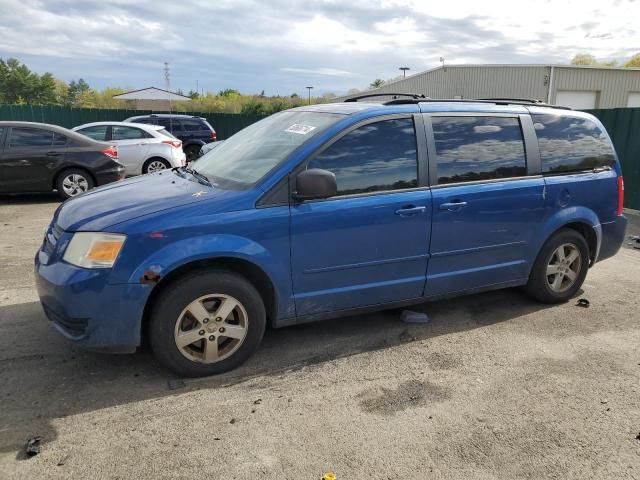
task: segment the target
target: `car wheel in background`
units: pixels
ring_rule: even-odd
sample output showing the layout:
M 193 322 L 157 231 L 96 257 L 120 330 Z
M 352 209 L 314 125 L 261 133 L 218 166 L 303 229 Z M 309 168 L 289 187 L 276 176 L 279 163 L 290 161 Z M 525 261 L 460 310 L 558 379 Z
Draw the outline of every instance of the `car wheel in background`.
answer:
M 70 198 L 81 194 L 91 189 L 95 186 L 93 179 L 86 171 L 79 169 L 68 169 L 61 172 L 56 179 L 56 188 L 59 195 L 64 199 Z
M 222 373 L 240 365 L 253 353 L 260 343 L 266 327 L 266 314 L 262 299 L 255 287 L 242 276 L 228 271 L 216 270 L 196 272 L 180 278 L 169 286 L 158 298 L 151 311 L 149 334 L 151 347 L 155 355 L 162 364 L 179 375 L 193 377 Z
M 170 168 L 170 164 L 165 160 L 161 158 L 151 158 L 144 163 L 143 170 L 144 174 L 157 172 L 165 169 Z
M 187 162 L 190 162 L 195 160 L 199 157 L 201 148 L 201 146 L 197 145 L 191 145 L 187 147 L 184 150 L 186 157 Z
M 573 229 L 565 228 L 555 233 L 544 245 L 538 255 L 535 262 L 525 289 L 528 294 L 533 298 L 544 303 L 560 303 L 565 302 L 572 298 L 584 282 L 589 266 L 589 251 L 587 243 L 583 236 Z

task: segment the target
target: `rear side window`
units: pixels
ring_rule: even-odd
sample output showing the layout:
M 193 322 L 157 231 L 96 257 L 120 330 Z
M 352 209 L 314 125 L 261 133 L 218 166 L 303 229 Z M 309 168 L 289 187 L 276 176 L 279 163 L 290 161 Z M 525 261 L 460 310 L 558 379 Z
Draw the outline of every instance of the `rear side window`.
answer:
M 469 116 L 449 117 L 433 116 L 432 121 L 436 147 L 438 184 L 445 184 L 525 176 L 526 172 L 526 162 L 524 144 L 519 119 L 511 117 L 473 117 Z
M 139 139 L 151 137 L 148 133 L 138 128 L 133 127 L 117 126 L 112 126 L 112 140 L 122 140 Z
M 201 121 L 195 120 L 181 120 L 181 122 L 185 131 L 195 131 L 208 130 L 208 129 L 205 124 Z
M 614 151 L 606 135 L 596 123 L 588 119 L 556 115 L 534 114 L 532 117 L 538 140 L 543 173 L 553 173 L 576 172 L 607 166 L 613 166 L 615 162 Z
M 412 119 L 391 119 L 365 125 L 354 130 L 344 136 L 309 162 L 307 168 L 318 168 L 328 170 L 335 174 L 338 188 L 338 195 L 343 195 L 394 190 L 417 187 L 417 160 L 415 130 Z
M 45 130 L 30 128 L 19 128 L 13 127 L 10 134 L 9 145 L 10 148 L 42 147 L 51 147 L 53 140 L 53 132 Z
M 105 141 L 108 127 L 109 126 L 103 125 L 99 126 L 88 127 L 78 130 L 78 134 L 79 133 L 95 140 L 101 141 Z
M 156 132 L 166 137 L 173 138 L 175 139 L 177 137 L 175 137 L 169 132 L 164 128 L 157 130 L 156 131 Z
M 180 121 L 175 119 L 163 118 L 159 118 L 157 121 L 158 125 L 165 127 L 169 131 L 173 133 L 182 131 L 182 127 Z
M 54 133 L 53 145 L 56 146 L 64 146 L 68 143 L 68 138 L 64 135 L 58 133 Z

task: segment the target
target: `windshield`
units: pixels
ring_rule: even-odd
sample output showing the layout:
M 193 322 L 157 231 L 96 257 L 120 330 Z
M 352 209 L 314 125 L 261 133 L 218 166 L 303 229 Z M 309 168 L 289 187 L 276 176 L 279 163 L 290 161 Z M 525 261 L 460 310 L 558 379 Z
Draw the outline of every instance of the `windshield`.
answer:
M 250 187 L 281 162 L 298 147 L 344 116 L 343 115 L 314 112 L 290 111 L 275 114 L 249 126 L 227 139 L 223 144 L 203 155 L 193 164 L 193 168 L 208 177 L 214 185 L 222 188 L 241 189 Z

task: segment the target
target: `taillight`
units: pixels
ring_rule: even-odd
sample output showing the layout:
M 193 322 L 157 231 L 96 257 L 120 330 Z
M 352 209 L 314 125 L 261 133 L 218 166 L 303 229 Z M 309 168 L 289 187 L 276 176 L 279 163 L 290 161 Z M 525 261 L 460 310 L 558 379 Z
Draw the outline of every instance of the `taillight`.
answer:
M 103 153 L 103 154 L 113 159 L 117 159 L 118 157 L 118 152 L 116 147 L 114 146 L 110 146 L 100 151 Z
M 624 182 L 623 177 L 624 176 L 620 175 L 617 180 L 618 184 L 618 204 L 617 215 L 619 216 L 623 214 L 624 202 Z
M 210 137 L 211 141 L 217 141 L 217 133 L 215 131 L 211 131 L 210 133 Z
M 162 143 L 171 145 L 172 147 L 177 148 L 181 148 L 182 144 L 183 143 L 179 140 L 163 140 Z

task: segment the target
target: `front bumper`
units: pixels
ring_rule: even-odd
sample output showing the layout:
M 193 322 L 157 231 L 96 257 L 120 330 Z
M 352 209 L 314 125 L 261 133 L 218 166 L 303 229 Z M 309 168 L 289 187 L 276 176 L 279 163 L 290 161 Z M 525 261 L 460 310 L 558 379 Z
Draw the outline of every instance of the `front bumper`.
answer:
M 135 351 L 141 340 L 141 321 L 145 305 L 151 289 L 149 285 L 135 284 L 121 284 L 111 285 L 107 283 L 109 269 L 85 269 L 74 266 L 60 260 L 56 261 L 41 249 L 35 258 L 35 274 L 37 291 L 46 316 L 60 333 L 69 340 L 87 349 L 119 353 L 129 353 Z
M 621 215 L 616 217 L 616 221 L 601 224 L 602 230 L 601 244 L 597 259 L 596 261 L 600 261 L 614 256 L 619 250 L 624 243 L 627 225 L 627 220 L 625 216 Z

